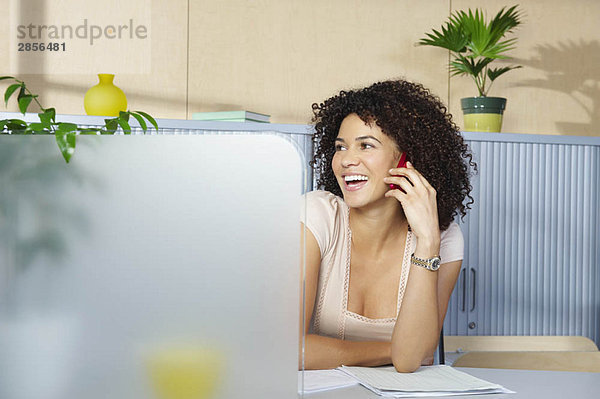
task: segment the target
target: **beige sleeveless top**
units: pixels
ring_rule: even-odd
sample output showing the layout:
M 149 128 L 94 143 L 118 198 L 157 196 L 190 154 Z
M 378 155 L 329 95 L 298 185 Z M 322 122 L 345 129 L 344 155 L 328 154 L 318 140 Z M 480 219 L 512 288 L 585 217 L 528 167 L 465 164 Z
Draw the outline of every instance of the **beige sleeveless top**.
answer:
M 314 191 L 306 194 L 306 203 L 302 213 L 302 221 L 315 237 L 319 245 L 321 253 L 321 265 L 314 309 L 309 330 L 310 333 L 348 340 L 361 341 L 390 341 L 396 318 L 371 319 L 348 310 L 348 296 L 350 272 L 351 246 L 351 234 L 349 222 L 349 209 L 341 198 L 326 191 Z M 462 259 L 464 246 L 462 234 L 457 224 L 453 223 L 446 231 L 442 232 L 440 254 L 443 264 Z M 402 269 L 398 290 L 396 315 L 400 309 L 410 270 L 410 256 L 416 248 L 416 240 L 409 230 L 406 238 Z

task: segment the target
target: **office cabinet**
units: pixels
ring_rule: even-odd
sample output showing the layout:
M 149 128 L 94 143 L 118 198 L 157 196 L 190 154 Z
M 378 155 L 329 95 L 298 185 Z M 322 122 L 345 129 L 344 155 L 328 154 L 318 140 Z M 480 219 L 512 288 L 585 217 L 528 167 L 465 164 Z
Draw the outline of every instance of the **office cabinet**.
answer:
M 446 335 L 584 335 L 599 343 L 600 339 L 600 274 L 598 270 L 600 235 L 600 214 L 598 202 L 600 198 L 600 138 L 477 133 L 464 133 L 479 169 L 472 179 L 474 203 L 467 217 L 459 223 L 465 237 L 465 256 L 462 269 L 450 302 L 444 326 Z

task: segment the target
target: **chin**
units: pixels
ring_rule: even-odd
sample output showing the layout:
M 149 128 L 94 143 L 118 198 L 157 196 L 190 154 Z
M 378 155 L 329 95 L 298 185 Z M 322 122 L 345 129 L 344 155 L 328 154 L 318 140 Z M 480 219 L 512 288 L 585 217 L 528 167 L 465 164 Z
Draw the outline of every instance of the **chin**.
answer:
M 346 204 L 351 208 L 359 208 L 367 205 L 373 202 L 373 196 L 368 193 L 346 192 L 342 191 L 343 197 Z
M 344 196 L 344 201 L 349 208 L 359 208 L 367 204 L 366 203 L 365 201 L 359 201 L 355 199 L 349 198 L 346 196 Z
M 384 192 L 380 195 L 376 195 L 375 193 L 363 193 L 359 194 L 354 192 L 346 192 L 342 191 L 344 201 L 349 208 L 360 208 L 371 205 L 378 204 L 382 205 L 386 203 L 386 200 L 396 200 L 393 198 L 385 197 Z

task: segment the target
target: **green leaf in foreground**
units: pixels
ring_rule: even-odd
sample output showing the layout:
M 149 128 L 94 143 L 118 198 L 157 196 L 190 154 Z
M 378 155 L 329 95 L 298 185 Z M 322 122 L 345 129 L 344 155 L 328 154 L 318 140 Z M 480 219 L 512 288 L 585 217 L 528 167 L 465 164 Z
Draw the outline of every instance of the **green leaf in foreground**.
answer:
M 118 124 L 116 119 L 105 119 L 105 125 L 107 133 L 115 133 L 118 128 Z
M 17 133 L 21 132 L 24 133 L 26 128 L 27 128 L 27 123 L 24 121 L 17 119 L 8 119 L 3 121 L 7 129 L 12 133 Z
M 10 98 L 14 92 L 22 86 L 22 85 L 17 83 L 9 86 L 8 87 L 5 92 L 4 98 L 5 102 L 5 105 L 7 105 Z
M 30 123 L 28 129 L 29 130 L 30 130 L 34 133 L 47 133 L 48 131 L 49 125 L 45 125 L 42 123 Z
M 38 113 L 39 118 L 41 122 L 46 128 L 50 128 L 50 126 L 55 120 L 55 110 L 54 108 L 51 108 L 44 110 L 44 112 Z
M 144 132 L 148 131 L 147 130 L 147 125 L 145 121 L 141 116 L 134 112 L 131 112 L 131 115 L 137 120 L 141 127 Z
M 102 133 L 102 129 L 98 128 L 85 128 L 79 130 L 79 134 L 87 134 L 85 135 L 93 134 L 97 135 Z
M 58 130 L 56 131 L 65 132 L 71 132 L 77 130 L 77 125 L 72 123 L 66 123 L 60 122 L 62 123 L 58 123 Z
M 158 125 L 154 118 L 152 117 L 148 114 L 144 112 L 140 111 L 136 111 L 134 112 L 142 116 L 148 120 L 154 127 L 158 132 Z
M 131 134 L 131 128 L 127 121 L 120 119 L 122 118 L 117 118 L 117 121 L 123 130 L 124 134 Z
M 29 95 L 24 95 L 19 98 L 18 102 L 19 108 L 22 114 L 25 114 L 27 111 L 27 109 L 34 97 L 35 96 Z
M 65 131 L 58 129 L 55 134 L 56 141 L 63 157 L 68 164 L 74 152 L 76 144 L 76 131 Z

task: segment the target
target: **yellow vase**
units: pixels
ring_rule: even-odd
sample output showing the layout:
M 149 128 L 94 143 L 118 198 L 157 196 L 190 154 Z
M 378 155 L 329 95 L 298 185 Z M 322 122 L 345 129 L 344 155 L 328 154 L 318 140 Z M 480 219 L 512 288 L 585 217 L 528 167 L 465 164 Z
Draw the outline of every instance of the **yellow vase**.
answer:
M 127 111 L 127 100 L 123 91 L 113 84 L 114 74 L 98 74 L 99 79 L 99 83 L 88 90 L 85 95 L 84 100 L 84 107 L 87 115 L 110 116 L 118 116 L 120 111 Z

